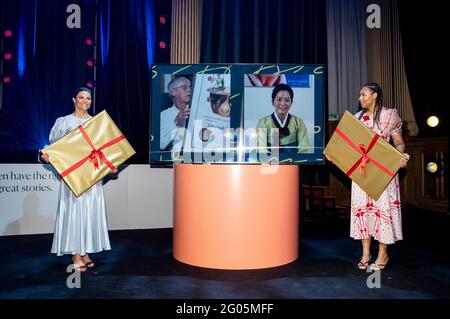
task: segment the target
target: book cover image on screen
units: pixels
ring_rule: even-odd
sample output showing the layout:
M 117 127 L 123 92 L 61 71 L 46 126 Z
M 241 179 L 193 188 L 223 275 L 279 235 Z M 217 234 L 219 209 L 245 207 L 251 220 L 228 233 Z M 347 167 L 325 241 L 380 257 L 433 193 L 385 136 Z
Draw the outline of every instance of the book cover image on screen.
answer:
M 193 90 L 192 100 L 190 108 L 190 117 L 187 127 L 187 133 L 189 137 L 184 138 L 183 150 L 187 152 L 196 151 L 202 152 L 206 150 L 214 150 L 218 151 L 226 149 L 226 142 L 224 138 L 226 132 L 230 127 L 231 102 L 230 101 L 230 84 L 231 74 L 201 74 L 195 76 Z

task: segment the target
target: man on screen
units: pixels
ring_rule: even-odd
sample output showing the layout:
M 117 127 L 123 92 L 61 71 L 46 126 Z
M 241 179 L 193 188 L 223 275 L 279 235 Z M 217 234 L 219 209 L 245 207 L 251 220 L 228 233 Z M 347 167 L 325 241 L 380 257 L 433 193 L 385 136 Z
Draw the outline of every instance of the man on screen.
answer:
M 171 80 L 168 84 L 168 92 L 173 102 L 173 106 L 161 112 L 161 121 L 160 150 L 171 150 L 175 144 L 182 143 L 184 135 L 186 120 L 188 119 L 190 110 L 189 105 L 192 93 L 191 83 L 189 79 L 180 76 Z

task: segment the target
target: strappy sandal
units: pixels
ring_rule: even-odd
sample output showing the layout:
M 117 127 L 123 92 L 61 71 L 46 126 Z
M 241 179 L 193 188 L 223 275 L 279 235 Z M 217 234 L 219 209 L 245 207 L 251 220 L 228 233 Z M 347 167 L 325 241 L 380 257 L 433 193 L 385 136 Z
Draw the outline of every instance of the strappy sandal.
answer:
M 80 264 L 76 264 L 74 260 L 74 258 L 72 258 L 73 266 L 74 266 L 74 270 L 82 272 L 86 271 L 87 269 L 86 265 L 84 263 Z
M 389 257 L 387 257 L 385 263 L 379 264 L 376 263 L 376 262 L 371 265 L 370 268 L 372 270 L 384 270 L 386 267 L 389 260 Z
M 368 268 L 370 260 L 371 260 L 372 256 L 370 256 L 368 260 L 364 262 L 362 261 L 359 262 L 357 266 L 360 270 L 366 270 Z
M 86 266 L 89 268 L 93 268 L 95 265 L 95 264 L 88 256 L 89 260 L 86 262 L 83 261 L 85 265 Z M 82 260 L 84 259 L 83 258 L 87 256 L 87 254 L 83 256 L 81 256 Z
M 74 265 L 74 269 L 77 271 L 84 272 L 88 269 L 87 268 L 85 265 L 78 265 L 72 264 Z

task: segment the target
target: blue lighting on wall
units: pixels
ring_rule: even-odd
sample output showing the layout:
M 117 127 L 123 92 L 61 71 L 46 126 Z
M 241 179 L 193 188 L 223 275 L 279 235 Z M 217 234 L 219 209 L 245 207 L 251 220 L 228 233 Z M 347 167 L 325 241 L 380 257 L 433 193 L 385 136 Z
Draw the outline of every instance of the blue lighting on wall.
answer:
M 102 65 L 106 64 L 108 57 L 109 46 L 110 24 L 110 0 L 106 0 L 101 2 L 100 15 L 100 37 L 101 53 Z
M 35 0 L 35 4 L 34 21 L 34 27 L 33 32 L 34 30 L 33 45 L 33 59 L 35 58 L 36 54 L 36 44 L 37 26 L 37 0 Z
M 19 78 L 23 76 L 25 72 L 26 61 L 25 50 L 25 23 L 24 14 L 22 14 L 19 20 L 18 32 L 17 43 L 17 62 L 18 72 Z
M 151 66 L 153 62 L 154 57 L 155 37 L 155 32 L 154 17 L 152 3 L 151 1 L 144 1 L 144 14 L 145 18 L 146 36 L 147 59 L 149 71 L 151 68 Z
M 135 16 L 135 19 L 138 31 L 141 36 L 144 30 L 143 25 L 143 16 L 145 15 L 145 11 L 143 14 L 142 9 L 142 2 L 140 1 L 132 0 L 132 1 L 134 4 L 134 10 L 135 11 L 131 10 L 132 15 L 134 12 Z M 146 2 L 148 1 L 143 1 Z M 145 7 L 145 2 L 144 5 Z

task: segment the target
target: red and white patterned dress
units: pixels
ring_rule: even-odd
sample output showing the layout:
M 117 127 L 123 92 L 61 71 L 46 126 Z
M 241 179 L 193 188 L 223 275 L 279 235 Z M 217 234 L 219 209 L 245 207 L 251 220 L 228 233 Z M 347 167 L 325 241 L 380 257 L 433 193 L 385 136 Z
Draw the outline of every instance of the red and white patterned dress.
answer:
M 390 244 L 403 239 L 401 214 L 400 191 L 398 174 L 396 174 L 377 201 L 374 200 L 354 182 L 352 182 L 351 209 L 350 237 L 358 240 L 362 239 L 366 239 L 371 236 L 376 240 L 385 244 Z M 383 107 L 380 116 L 378 125 L 374 125 L 373 119 L 373 115 L 365 115 L 359 120 L 389 143 L 392 133 L 401 133 L 402 122 L 396 110 L 392 108 L 387 108 Z M 355 116 L 359 119 L 360 111 Z

